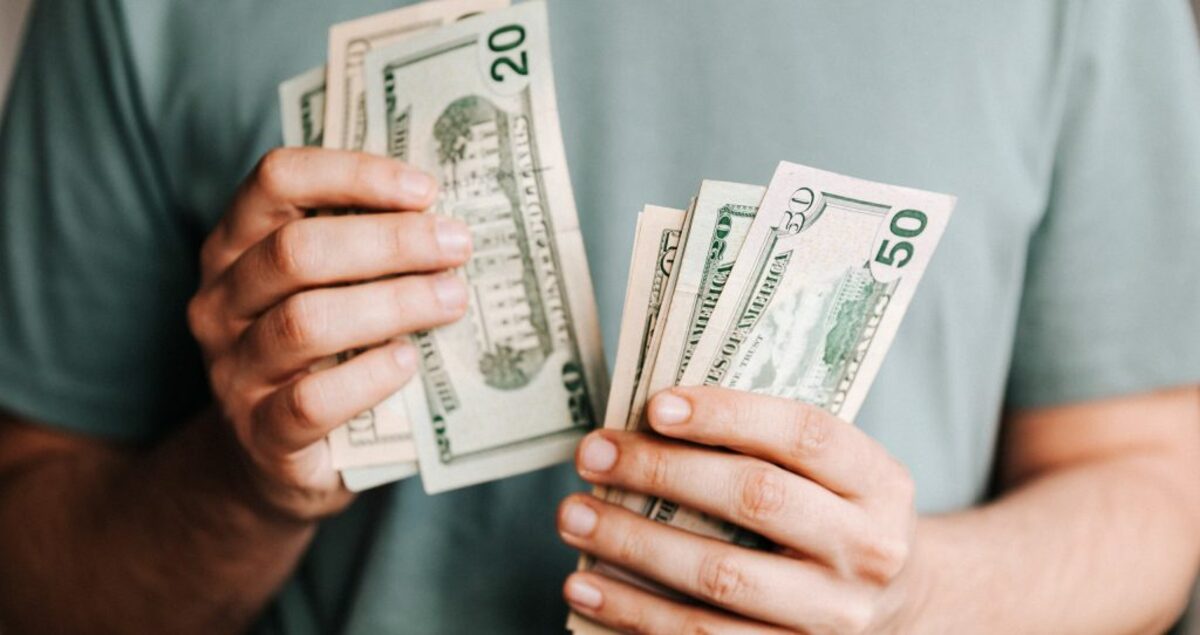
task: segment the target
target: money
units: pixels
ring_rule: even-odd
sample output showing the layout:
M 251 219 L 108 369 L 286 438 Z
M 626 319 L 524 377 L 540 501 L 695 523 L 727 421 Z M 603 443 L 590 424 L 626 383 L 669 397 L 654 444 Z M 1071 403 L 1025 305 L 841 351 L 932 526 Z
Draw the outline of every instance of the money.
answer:
M 365 61 L 369 147 L 382 149 L 435 175 L 442 185 L 433 212 L 463 219 L 471 228 L 476 246 L 470 262 L 458 272 L 470 288 L 469 315 L 458 323 L 412 336 L 421 354 L 421 380 L 403 389 L 425 489 L 432 493 L 533 470 L 569 459 L 582 435 L 596 424 L 607 387 L 594 299 L 566 166 L 555 100 L 544 2 L 531 2 L 477 16 L 372 52 Z
M 323 139 L 323 125 L 325 109 L 325 66 L 321 65 L 283 82 L 279 87 L 284 145 L 293 147 L 312 146 L 321 146 Z
M 661 312 L 668 299 L 669 281 L 677 259 L 686 211 L 647 205 L 639 216 L 617 350 L 615 368 L 630 370 L 613 376 L 604 422 L 605 428 L 625 428 L 640 377 Z
M 328 148 L 362 150 L 366 131 L 366 112 L 364 101 L 363 60 L 371 51 L 481 12 L 508 6 L 509 0 L 440 0 L 436 2 L 425 2 L 337 24 L 330 29 L 327 79 L 329 88 L 324 120 L 325 137 L 324 146 Z
M 766 189 L 705 181 L 700 191 L 676 269 L 677 277 L 657 351 L 641 357 L 655 360 L 653 371 L 632 368 L 636 362 L 619 359 L 614 375 L 650 375 L 653 389 L 675 385 L 712 385 L 805 401 L 852 422 L 862 404 L 951 215 L 955 202 L 954 197 L 856 179 L 783 161 Z M 767 540 L 730 523 L 668 501 L 610 489 L 605 498 L 672 527 L 753 548 L 771 548 Z M 581 566 L 663 593 L 671 592 L 607 564 L 581 559 Z M 579 635 L 613 632 L 573 613 L 567 626 Z M 637 258 L 630 282 L 647 275 Z M 628 418 L 626 427 L 638 428 L 642 423 Z
M 947 224 L 956 201 L 950 196 L 866 181 L 785 162 L 778 167 L 722 295 L 679 383 L 686 385 L 716 385 L 803 401 L 819 406 L 851 422 L 861 406 Z
M 653 368 L 649 373 L 648 393 L 652 394 L 678 383 L 720 297 L 754 218 L 765 187 L 706 180 L 701 184 L 679 269 L 678 279 L 668 304 L 669 308 L 663 329 L 662 342 L 656 355 Z M 634 429 L 642 426 L 640 419 L 631 423 Z
M 322 142 L 322 130 L 324 115 L 325 83 L 325 66 L 320 66 L 285 81 L 280 85 L 281 113 L 284 142 L 286 146 L 320 146 Z M 409 443 L 400 446 L 398 452 L 389 452 L 386 462 L 375 466 L 358 468 L 344 467 L 341 472 L 343 481 L 351 491 L 359 491 L 405 478 L 416 473 L 415 448 Z M 349 447 L 351 426 L 342 426 L 331 435 L 332 442 L 343 448 Z M 408 437 L 407 416 L 383 417 L 384 422 L 392 422 L 406 426 L 399 432 Z M 396 406 L 403 406 L 399 397 L 394 397 L 386 407 L 394 412 Z M 373 409 L 367 414 L 374 416 L 379 409 Z M 383 447 L 382 443 L 372 447 Z
M 647 367 L 645 356 L 650 350 L 656 326 L 660 324 L 660 311 L 669 299 L 669 281 L 677 263 L 683 228 L 687 215 L 685 211 L 647 205 L 638 216 L 616 356 L 615 369 L 628 371 L 614 373 L 604 419 L 604 427 L 622 429 L 626 427 L 642 369 Z M 600 627 L 578 614 L 572 612 L 566 627 L 574 631 Z M 599 564 L 608 575 L 623 575 L 621 571 L 596 562 L 585 554 L 580 556 L 579 569 L 590 569 Z M 624 493 L 597 486 L 593 495 L 607 499 Z
M 330 30 L 328 63 L 322 143 L 326 148 L 364 150 L 366 124 L 364 99 L 363 62 L 366 55 L 373 50 L 486 10 L 507 6 L 507 0 L 445 0 L 418 4 L 334 25 Z M 341 470 L 415 461 L 416 454 L 403 398 L 398 394 L 375 407 L 361 413 L 329 434 L 333 466 Z M 332 362 L 339 363 L 356 355 L 354 350 L 337 355 Z M 410 473 L 409 467 L 400 472 Z

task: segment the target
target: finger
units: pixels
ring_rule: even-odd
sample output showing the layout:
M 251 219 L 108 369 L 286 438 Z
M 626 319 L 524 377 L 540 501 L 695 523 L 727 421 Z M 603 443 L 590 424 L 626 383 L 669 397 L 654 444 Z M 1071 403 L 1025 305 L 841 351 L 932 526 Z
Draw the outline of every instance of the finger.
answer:
M 364 153 L 317 148 L 278 148 L 267 153 L 239 189 L 229 213 L 223 217 L 205 247 L 205 269 L 214 274 L 222 270 L 246 249 L 285 223 L 302 217 L 308 209 L 351 207 L 378 210 L 420 210 L 432 204 L 437 184 L 429 175 L 394 159 Z
M 253 439 L 264 450 L 282 455 L 300 450 L 324 438 L 331 430 L 366 410 L 375 406 L 400 389 L 413 377 L 417 368 L 417 353 L 412 343 L 402 342 L 385 345 L 366 352 L 342 364 L 306 375 L 274 392 L 262 402 L 255 412 Z
M 861 497 L 886 493 L 905 472 L 883 447 L 860 430 L 820 408 L 805 403 L 751 393 L 711 387 L 676 387 L 655 395 L 647 407 L 649 421 L 654 429 L 662 435 L 708 445 L 725 447 L 773 462 L 789 470 L 803 475 L 844 496 Z
M 221 277 L 228 288 L 228 309 L 238 317 L 253 317 L 288 296 L 316 286 L 373 279 L 393 274 L 434 271 L 459 266 L 465 262 L 471 251 L 471 234 L 465 223 L 449 217 L 429 214 L 391 213 L 387 214 L 308 218 L 288 223 L 246 251 Z
M 658 439 L 642 434 L 604 430 L 591 433 L 579 446 L 576 458 L 581 476 L 592 483 L 648 494 L 734 523 L 795 551 L 820 560 L 842 571 L 855 574 L 868 573 L 882 579 L 902 564 L 900 535 L 894 550 L 877 543 L 876 534 L 865 511 L 810 480 L 756 458 Z
M 575 573 L 569 577 L 564 585 L 564 597 L 573 610 L 589 619 L 621 632 L 655 635 L 675 635 L 681 633 L 704 633 L 731 635 L 785 634 L 789 632 L 763 623 L 733 616 L 705 607 L 682 604 L 624 583 L 600 575 L 585 573 Z
M 741 615 L 791 628 L 828 627 L 828 632 L 851 632 L 844 627 L 862 624 L 869 616 L 870 604 L 864 604 L 840 581 L 815 564 L 775 554 L 745 549 L 646 519 L 618 506 L 604 503 L 585 494 L 569 496 L 560 508 L 558 518 L 560 534 L 569 545 L 705 602 Z
M 452 274 L 411 275 L 352 286 L 315 289 L 291 296 L 262 315 L 243 334 L 239 352 L 255 373 L 268 380 L 285 378 L 321 359 L 341 352 L 369 346 L 396 337 L 446 324 L 460 318 L 467 308 L 467 288 L 460 278 Z

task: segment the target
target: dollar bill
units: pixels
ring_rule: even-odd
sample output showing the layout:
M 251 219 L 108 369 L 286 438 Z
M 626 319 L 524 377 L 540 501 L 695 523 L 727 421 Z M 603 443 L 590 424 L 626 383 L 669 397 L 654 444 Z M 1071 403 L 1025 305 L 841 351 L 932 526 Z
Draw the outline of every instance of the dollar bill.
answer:
M 325 66 L 319 66 L 283 82 L 279 87 L 284 144 L 288 146 L 320 146 L 322 142 L 322 133 L 325 93 Z M 342 480 L 351 491 L 360 491 L 405 478 L 416 473 L 415 450 L 409 439 L 391 458 L 390 462 L 370 467 L 356 468 L 348 467 L 341 470 Z M 352 428 L 344 425 L 329 436 L 334 447 L 346 448 L 350 445 Z M 407 417 L 384 417 L 383 419 L 405 427 L 393 434 L 408 438 Z M 402 398 L 395 394 L 387 406 L 388 411 L 394 411 L 396 407 L 403 407 Z
M 470 262 L 459 271 L 470 289 L 469 315 L 458 323 L 413 336 L 420 352 L 422 381 L 404 389 L 425 488 L 432 493 L 525 472 L 569 459 L 580 436 L 594 426 L 608 389 L 594 299 L 568 175 L 555 101 L 545 9 L 543 2 L 531 2 L 474 17 L 371 53 L 365 63 L 370 143 L 435 175 L 442 185 L 433 211 L 462 219 L 471 227 L 476 247 Z
M 337 24 L 329 30 L 328 81 L 329 91 L 324 121 L 325 148 L 362 150 L 366 132 L 366 112 L 364 102 L 363 60 L 373 50 L 388 46 L 406 38 L 481 12 L 509 6 L 509 0 L 440 0 L 420 3 Z
M 866 181 L 785 162 L 779 165 L 742 247 L 741 253 L 679 384 L 686 385 L 714 385 L 802 401 L 818 406 L 848 421 L 854 421 L 954 209 L 954 197 Z M 732 524 L 658 498 L 646 515 L 690 531 L 753 547 L 766 547 L 765 539 Z
M 717 385 L 808 402 L 852 422 L 861 406 L 954 209 L 954 197 L 871 182 L 785 162 L 778 167 L 721 298 L 680 382 L 685 385 Z
M 279 87 L 282 125 L 284 145 L 296 147 L 307 146 L 321 146 L 323 139 L 323 124 L 325 108 L 325 83 L 326 67 L 322 65 L 309 70 L 285 81 Z
M 364 99 L 363 62 L 369 52 L 480 12 L 509 5 L 507 0 L 440 0 L 416 4 L 334 25 L 330 30 L 323 135 L 322 143 L 325 148 L 364 150 L 366 124 Z M 329 435 L 332 463 L 338 469 L 373 466 L 416 460 L 416 451 L 411 439 L 410 427 L 403 400 L 398 394 L 375 407 L 364 411 Z M 347 351 L 335 357 L 332 363 L 341 363 L 355 355 L 357 351 Z M 358 213 L 351 209 L 336 213 Z
M 649 395 L 650 370 L 654 367 L 663 339 L 663 332 L 668 314 L 669 304 L 665 303 L 656 311 L 645 346 L 636 362 L 637 366 L 629 371 L 634 373 L 635 379 L 634 392 L 627 409 L 619 414 L 624 420 L 624 426 L 618 426 L 614 417 L 613 427 L 622 427 L 626 429 L 635 429 L 643 414 L 644 406 Z M 673 295 L 679 277 L 673 267 L 664 278 L 663 298 L 669 300 Z M 687 209 L 680 232 L 682 241 L 689 233 L 697 199 L 693 198 Z M 622 368 L 621 373 L 628 372 Z
M 686 211 L 647 205 L 639 217 L 628 281 L 614 370 L 604 422 L 605 427 L 621 429 L 626 426 L 637 386 L 659 321 L 660 313 L 668 304 L 669 281 L 677 259 Z
M 762 186 L 706 180 L 702 184 L 696 198 L 695 210 L 680 260 L 678 278 L 668 303 L 669 309 L 663 328 L 662 341 L 656 356 L 653 369 L 649 371 L 648 394 L 652 395 L 678 382 L 715 308 L 739 254 L 765 190 Z M 630 423 L 635 427 L 642 427 L 642 419 Z
M 640 375 L 650 348 L 656 326 L 660 323 L 659 314 L 667 306 L 669 281 L 678 259 L 684 222 L 687 215 L 686 211 L 647 205 L 639 215 L 635 235 L 624 303 L 614 371 L 604 421 L 604 427 L 625 429 Z M 572 611 L 566 628 L 578 632 L 602 627 Z M 578 568 L 584 571 L 598 564 L 586 555 L 581 555 Z M 597 486 L 593 495 L 606 499 L 619 491 Z M 622 575 L 624 571 L 604 571 L 610 575 Z

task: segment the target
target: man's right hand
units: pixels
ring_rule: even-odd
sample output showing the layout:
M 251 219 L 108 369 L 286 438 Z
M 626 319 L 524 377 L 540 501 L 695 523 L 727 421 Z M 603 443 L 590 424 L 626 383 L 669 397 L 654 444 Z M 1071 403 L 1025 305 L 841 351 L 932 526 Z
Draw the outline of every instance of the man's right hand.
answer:
M 221 414 L 245 456 L 256 499 L 287 517 L 307 521 L 340 511 L 352 498 L 331 466 L 328 445 L 323 441 L 328 432 L 401 388 L 415 373 L 418 359 L 412 345 L 399 337 L 454 321 L 465 313 L 468 292 L 460 278 L 442 271 L 465 264 L 471 249 L 470 231 L 461 221 L 418 212 L 433 203 L 437 184 L 427 175 L 398 161 L 366 154 L 322 149 L 277 149 L 267 153 L 239 188 L 230 207 L 206 241 L 201 252 L 202 283 L 189 306 L 189 325 L 204 351 L 211 384 Z M 310 372 L 313 363 L 343 351 L 375 347 L 340 365 Z M 356 208 L 380 213 L 305 218 L 307 209 Z

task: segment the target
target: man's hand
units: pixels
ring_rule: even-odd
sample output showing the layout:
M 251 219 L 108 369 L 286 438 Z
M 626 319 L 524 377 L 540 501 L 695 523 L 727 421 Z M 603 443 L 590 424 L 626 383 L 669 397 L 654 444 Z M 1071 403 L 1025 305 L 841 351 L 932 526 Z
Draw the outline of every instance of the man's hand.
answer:
M 732 522 L 768 538 L 779 547 L 773 552 L 754 551 L 675 529 L 585 495 L 572 496 L 563 502 L 557 521 L 566 543 L 722 610 L 677 602 L 594 573 L 577 573 L 568 578 L 563 592 L 573 608 L 592 619 L 626 632 L 653 633 L 801 631 L 807 633 L 875 633 L 897 616 L 913 576 L 904 570 L 915 530 L 914 485 L 905 468 L 863 432 L 818 408 L 791 401 L 716 388 L 677 388 L 658 394 L 647 407 L 650 424 L 660 435 L 686 443 L 609 430 L 595 432 L 582 442 L 576 459 L 580 474 L 590 482 L 664 498 Z
M 309 520 L 340 511 L 352 498 L 330 466 L 326 433 L 400 389 L 416 372 L 416 355 L 412 346 L 398 337 L 454 321 L 463 315 L 467 302 L 465 285 L 455 276 L 436 272 L 463 264 L 469 256 L 472 238 L 461 221 L 417 213 L 433 202 L 436 184 L 429 176 L 394 160 L 358 153 L 313 149 L 282 149 L 269 152 L 239 189 L 230 207 L 201 251 L 202 286 L 189 305 L 190 327 L 203 348 L 216 401 L 246 457 L 255 491 L 274 510 L 294 519 Z M 310 373 L 311 365 L 339 352 L 375 347 L 344 363 Z M 383 213 L 305 218 L 306 209 L 355 208 Z

